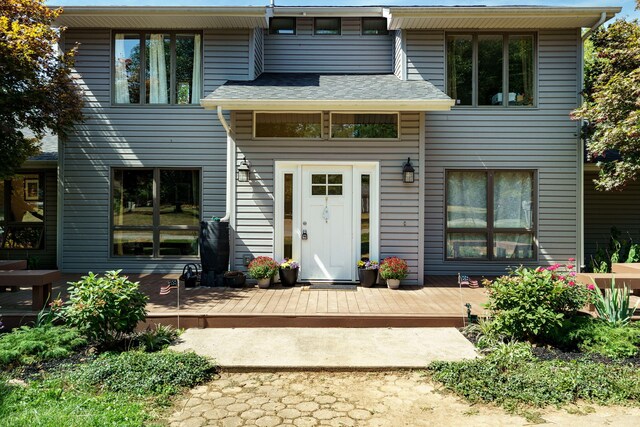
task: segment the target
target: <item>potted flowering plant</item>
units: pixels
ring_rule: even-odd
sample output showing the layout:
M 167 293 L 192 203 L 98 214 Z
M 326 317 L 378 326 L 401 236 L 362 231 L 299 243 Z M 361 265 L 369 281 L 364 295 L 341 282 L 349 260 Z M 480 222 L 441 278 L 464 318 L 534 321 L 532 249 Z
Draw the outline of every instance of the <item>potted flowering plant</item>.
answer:
M 400 285 L 400 281 L 406 277 L 409 271 L 407 263 L 403 259 L 396 257 L 389 257 L 384 259 L 380 267 L 380 276 L 387 281 L 387 286 L 391 289 L 398 289 Z
M 285 258 L 279 265 L 279 274 L 280 280 L 283 286 L 291 287 L 295 285 L 297 281 L 298 274 L 299 268 L 299 264 L 292 259 Z
M 377 261 L 374 261 L 366 259 L 361 259 L 357 264 L 359 281 L 362 287 L 371 287 L 377 282 L 379 265 Z
M 260 288 L 268 288 L 272 279 L 278 271 L 278 263 L 270 257 L 260 256 L 250 262 L 248 269 L 249 274 L 252 278 L 256 279 Z

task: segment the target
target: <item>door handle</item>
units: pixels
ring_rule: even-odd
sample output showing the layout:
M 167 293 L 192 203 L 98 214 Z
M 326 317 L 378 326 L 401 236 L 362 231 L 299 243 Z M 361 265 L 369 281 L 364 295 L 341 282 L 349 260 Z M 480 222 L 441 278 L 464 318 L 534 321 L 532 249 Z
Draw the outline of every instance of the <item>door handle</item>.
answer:
M 308 238 L 307 230 L 305 229 L 302 230 L 301 239 L 303 240 L 307 240 Z

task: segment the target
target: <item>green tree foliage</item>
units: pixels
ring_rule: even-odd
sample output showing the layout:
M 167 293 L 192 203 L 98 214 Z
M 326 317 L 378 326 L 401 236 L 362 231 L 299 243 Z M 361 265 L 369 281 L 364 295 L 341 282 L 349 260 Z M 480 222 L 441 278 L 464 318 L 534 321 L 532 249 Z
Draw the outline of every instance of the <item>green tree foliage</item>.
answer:
M 74 124 L 82 120 L 82 94 L 73 81 L 71 74 L 75 50 L 61 55 L 57 50 L 61 30 L 51 26 L 62 9 L 52 10 L 44 5 L 44 0 L 2 0 L 0 8 L 0 180 L 13 175 L 18 167 L 29 157 L 37 153 L 39 149 L 39 142 L 48 130 L 62 137 L 66 136 L 72 128 Z
M 596 30 L 591 37 L 595 54 L 592 62 L 587 62 L 583 105 L 571 114 L 574 119 L 584 118 L 590 122 L 588 134 L 590 138 L 589 151 L 592 156 L 600 156 L 611 150 L 618 151 L 623 159 L 619 161 L 603 162 L 596 183 L 597 188 L 601 190 L 620 190 L 640 176 L 640 27 L 637 20 L 631 21 L 618 20 L 607 27 Z

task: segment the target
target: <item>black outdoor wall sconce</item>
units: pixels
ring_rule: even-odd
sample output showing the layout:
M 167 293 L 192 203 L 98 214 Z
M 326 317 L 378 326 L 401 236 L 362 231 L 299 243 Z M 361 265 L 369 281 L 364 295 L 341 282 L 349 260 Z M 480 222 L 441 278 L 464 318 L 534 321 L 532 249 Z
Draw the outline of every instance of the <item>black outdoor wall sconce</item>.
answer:
M 406 183 L 413 183 L 415 179 L 415 175 L 414 173 L 415 171 L 411 163 L 410 157 L 409 157 L 406 162 L 403 166 L 402 172 L 403 174 L 403 182 Z

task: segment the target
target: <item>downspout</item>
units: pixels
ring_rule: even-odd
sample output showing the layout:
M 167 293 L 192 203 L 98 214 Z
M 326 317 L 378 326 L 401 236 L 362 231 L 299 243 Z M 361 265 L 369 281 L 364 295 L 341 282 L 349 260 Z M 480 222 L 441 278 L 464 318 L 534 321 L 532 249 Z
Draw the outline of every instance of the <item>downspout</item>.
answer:
M 219 120 L 226 132 L 227 136 L 227 160 L 226 164 L 227 168 L 226 183 L 226 195 L 225 214 L 221 220 L 221 221 L 226 222 L 230 221 L 232 207 L 234 174 L 235 168 L 235 145 L 232 137 L 231 136 L 232 131 L 225 117 L 221 106 L 217 106 L 217 115 Z
M 584 190 L 585 186 L 584 169 L 584 155 L 586 148 L 581 134 L 582 124 L 582 120 L 578 124 L 578 139 L 579 143 L 578 158 L 578 187 L 577 191 L 579 212 L 578 216 L 579 226 L 579 252 L 577 258 L 580 262 L 579 270 L 581 271 L 585 266 L 586 261 L 585 256 L 585 237 L 584 214 Z M 579 76 L 580 89 L 584 90 L 584 43 L 593 32 L 606 22 L 607 18 L 606 12 L 602 12 L 599 20 L 582 35 L 580 47 Z M 577 104 L 581 105 L 584 99 L 580 93 Z

